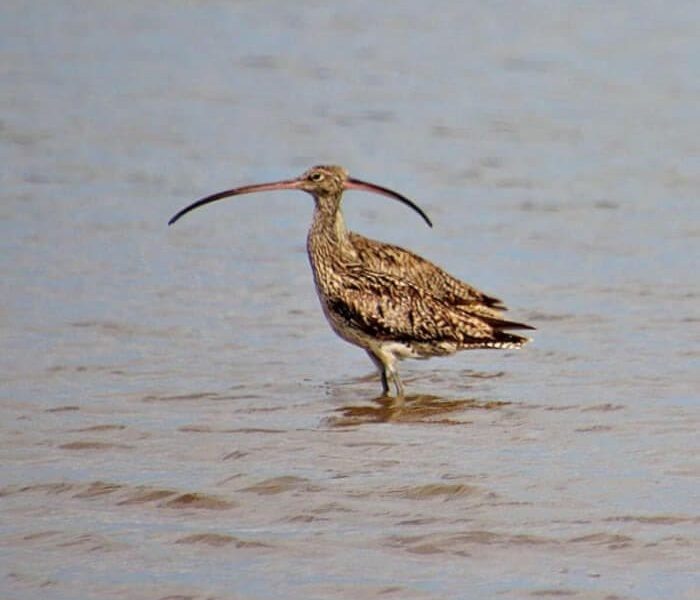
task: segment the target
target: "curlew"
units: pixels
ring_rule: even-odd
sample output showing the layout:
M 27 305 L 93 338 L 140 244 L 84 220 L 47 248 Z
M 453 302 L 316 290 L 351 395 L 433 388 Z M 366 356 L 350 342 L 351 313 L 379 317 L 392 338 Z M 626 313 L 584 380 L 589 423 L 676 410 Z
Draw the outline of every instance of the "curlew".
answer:
M 195 208 L 231 196 L 274 190 L 301 190 L 314 196 L 315 208 L 307 239 L 307 249 L 316 288 L 323 311 L 332 329 L 343 339 L 365 350 L 379 371 L 383 393 L 388 396 L 391 382 L 398 397 L 403 397 L 404 389 L 397 368 L 398 361 L 405 358 L 424 358 L 447 355 L 466 349 L 509 349 L 522 347 L 530 339 L 507 331 L 519 329 L 535 329 L 528 325 L 502 319 L 501 313 L 505 308 L 501 301 L 457 279 L 427 260 L 403 248 L 369 239 L 346 229 L 341 209 L 342 194 L 346 190 L 362 190 L 388 196 L 412 208 L 432 227 L 430 220 L 420 207 L 393 190 L 350 177 L 344 168 L 337 166 L 315 166 L 296 179 L 238 187 L 205 197 L 179 211 L 169 222 L 169 226 Z

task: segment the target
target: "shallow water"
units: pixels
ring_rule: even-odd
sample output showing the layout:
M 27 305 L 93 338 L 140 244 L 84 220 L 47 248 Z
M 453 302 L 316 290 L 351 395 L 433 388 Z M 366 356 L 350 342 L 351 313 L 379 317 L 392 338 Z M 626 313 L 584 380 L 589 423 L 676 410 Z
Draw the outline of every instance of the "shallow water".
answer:
M 8 2 L 0 10 L 0 178 L 1 394 L 0 435 L 0 595 L 6 599 L 323 598 L 697 598 L 700 530 L 698 463 L 700 180 L 699 6 L 693 2 L 566 5 L 531 2 L 404 4 L 286 2 Z M 346 195 L 348 224 L 364 234 L 407 246 L 509 303 L 512 317 L 536 324 L 535 341 L 521 352 L 479 352 L 401 365 L 409 396 L 402 407 L 377 397 L 380 385 L 365 355 L 332 335 L 318 307 L 303 247 L 312 201 L 293 192 L 241 198 L 202 209 L 169 229 L 165 222 L 175 211 L 200 196 L 239 184 L 289 177 L 318 162 L 343 163 L 357 176 L 398 190 L 417 201 L 434 219 L 433 231 L 402 206 L 363 194 Z

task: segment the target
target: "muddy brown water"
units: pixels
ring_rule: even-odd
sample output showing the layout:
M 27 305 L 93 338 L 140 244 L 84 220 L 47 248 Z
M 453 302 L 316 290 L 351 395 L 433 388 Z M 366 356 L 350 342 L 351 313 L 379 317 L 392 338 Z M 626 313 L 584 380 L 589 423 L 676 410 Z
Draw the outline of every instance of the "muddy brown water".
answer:
M 699 306 L 700 9 L 696 3 L 495 3 L 257 2 L 10 2 L 0 7 L 0 179 L 0 336 L 0 597 L 63 599 L 492 598 L 690 599 L 700 597 Z M 170 229 L 165 222 L 175 211 L 202 195 L 240 184 L 294 176 L 315 162 L 343 163 L 355 176 L 397 189 L 419 203 L 436 222 L 431 231 L 411 212 L 380 197 L 348 193 L 344 204 L 349 225 L 362 233 L 409 247 L 509 303 L 512 317 L 536 324 L 535 342 L 521 352 L 477 352 L 401 366 L 409 396 L 402 407 L 377 397 L 379 383 L 365 354 L 333 337 L 318 307 L 303 246 L 312 201 L 293 192 L 235 199 L 193 213 Z

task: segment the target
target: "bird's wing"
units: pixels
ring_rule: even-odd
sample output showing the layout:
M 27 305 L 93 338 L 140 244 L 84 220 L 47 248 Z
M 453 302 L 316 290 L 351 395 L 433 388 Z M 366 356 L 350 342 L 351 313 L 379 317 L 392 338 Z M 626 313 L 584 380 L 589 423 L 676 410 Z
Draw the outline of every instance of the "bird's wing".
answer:
M 425 343 L 450 343 L 459 346 L 468 346 L 500 342 L 507 343 L 524 343 L 527 338 L 505 333 L 504 329 L 515 328 L 520 325 L 471 313 L 467 310 L 454 308 L 431 293 L 393 275 L 370 270 L 362 265 L 348 266 L 342 281 L 342 287 L 335 293 L 327 295 L 328 308 L 348 324 L 380 340 Z
M 487 309 L 480 312 L 497 316 L 497 311 L 508 310 L 501 300 L 485 293 L 474 287 L 454 277 L 430 261 L 402 247 L 376 241 L 349 231 L 350 240 L 357 252 L 361 262 L 373 270 L 383 272 L 409 280 L 420 288 L 429 289 L 433 295 L 452 305 L 471 307 L 476 311 L 480 305 Z

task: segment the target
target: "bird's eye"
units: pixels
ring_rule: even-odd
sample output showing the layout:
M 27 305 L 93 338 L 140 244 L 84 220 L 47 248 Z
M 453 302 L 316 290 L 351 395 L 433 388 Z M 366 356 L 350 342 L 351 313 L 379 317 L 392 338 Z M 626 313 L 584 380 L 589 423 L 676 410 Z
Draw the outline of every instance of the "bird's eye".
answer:
M 324 177 L 323 173 L 317 171 L 312 173 L 311 172 L 310 179 L 315 182 L 319 182 L 323 180 L 325 178 Z

